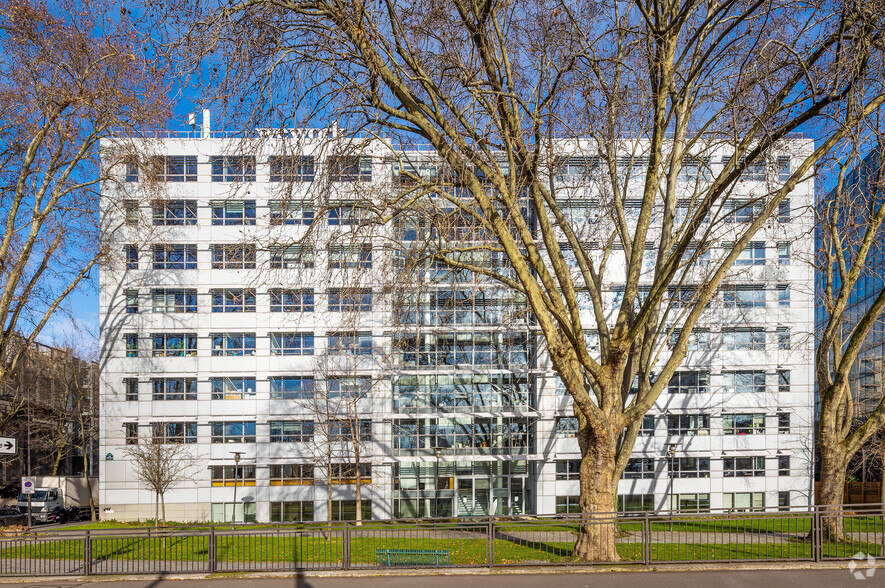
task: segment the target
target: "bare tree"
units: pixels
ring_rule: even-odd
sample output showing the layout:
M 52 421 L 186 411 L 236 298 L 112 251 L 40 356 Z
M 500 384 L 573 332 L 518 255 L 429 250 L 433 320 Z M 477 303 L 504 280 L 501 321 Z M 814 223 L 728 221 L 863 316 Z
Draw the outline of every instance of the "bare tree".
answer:
M 576 555 L 586 560 L 618 560 L 611 520 L 618 479 L 628 460 L 643 419 L 684 359 L 693 330 L 740 254 L 797 185 L 883 103 L 881 3 L 727 2 L 542 3 L 409 1 L 367 5 L 360 1 L 249 2 L 229 4 L 208 14 L 185 0 L 188 51 L 225 54 L 221 92 L 252 120 L 306 124 L 312 117 L 337 118 L 342 126 L 391 144 L 400 153 L 413 141 L 430 145 L 433 174 L 405 174 L 412 181 L 378 204 L 385 222 L 424 202 L 435 215 L 458 215 L 483 230 L 473 243 L 428 231 L 431 246 L 416 252 L 430 263 L 476 274 L 522 294 L 534 314 L 552 363 L 572 399 L 579 423 L 581 510 L 587 515 L 576 544 Z M 755 193 L 748 218 L 730 228 L 729 243 L 700 268 L 702 253 L 717 238 L 730 196 L 750 167 L 772 168 L 790 133 L 808 128 L 818 135 L 796 151 L 787 177 Z M 571 222 L 563 207 L 567 191 L 555 181 L 563 160 L 580 155 L 592 170 L 579 173 L 584 187 L 596 185 L 601 218 L 595 248 L 585 226 Z M 603 285 L 616 263 L 623 272 L 624 294 L 613 310 L 604 298 Z M 588 297 L 591 322 L 599 337 L 598 355 L 587 348 L 578 295 Z M 684 170 L 695 169 L 687 196 L 678 188 Z M 678 305 L 668 296 L 675 288 Z
M 56 311 L 63 308 L 69 294 L 94 277 L 94 269 L 107 253 L 99 244 L 108 242 L 98 234 L 114 228 L 99 226 L 98 186 L 111 176 L 108 171 L 125 156 L 123 148 L 104 152 L 105 166 L 99 162 L 98 146 L 103 138 L 123 133 L 133 136 L 163 123 L 168 112 L 165 61 L 152 58 L 150 48 L 138 34 L 124 9 L 104 0 L 52 3 L 12 0 L 0 6 L 0 44 L 4 57 L 0 69 L 4 83 L 0 93 L 0 186 L 0 208 L 6 218 L 0 241 L 0 386 L 12 375 L 23 355 Z
M 165 493 L 175 486 L 190 478 L 192 474 L 192 469 L 197 465 L 198 461 L 188 446 L 180 443 L 163 442 L 161 439 L 144 440 L 125 449 L 124 453 L 131 458 L 135 470 L 140 481 L 155 494 L 155 526 L 159 527 L 161 519 L 164 527 L 166 523 L 165 504 Z
M 820 399 L 820 416 L 817 433 L 821 461 L 819 489 L 816 496 L 817 503 L 833 508 L 844 503 L 844 488 L 848 467 L 852 459 L 885 425 L 885 396 L 878 386 L 867 387 L 857 367 L 865 358 L 865 351 L 876 341 L 870 340 L 885 308 L 885 286 L 882 279 L 880 263 L 884 245 L 885 197 L 885 145 L 879 143 L 864 159 L 854 152 L 839 163 L 838 179 L 835 188 L 818 202 L 819 245 L 816 263 L 820 276 L 821 298 L 819 302 L 819 342 L 816 355 L 817 388 Z M 835 517 L 824 517 L 824 529 L 828 536 L 837 540 L 844 539 L 844 527 L 837 511 Z M 881 369 L 881 356 L 866 360 L 873 366 L 873 376 Z

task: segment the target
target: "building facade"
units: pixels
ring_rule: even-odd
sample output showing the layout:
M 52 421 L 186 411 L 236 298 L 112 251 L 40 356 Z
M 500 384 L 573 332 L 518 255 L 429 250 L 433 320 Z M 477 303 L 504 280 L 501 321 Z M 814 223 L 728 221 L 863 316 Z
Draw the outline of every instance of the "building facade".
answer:
M 579 456 L 572 405 L 551 367 L 535 324 L 520 298 L 471 273 L 406 261 L 433 229 L 418 218 L 379 225 L 363 222 L 371 211 L 359 204 L 409 185 L 409 178 L 437 173 L 432 152 L 392 153 L 376 142 L 360 145 L 358 156 L 334 151 L 345 139 L 328 130 L 293 131 L 291 136 L 236 139 L 200 136 L 152 141 L 147 165 L 120 164 L 119 178 L 103 188 L 106 224 L 119 227 L 110 238 L 116 260 L 101 273 L 102 372 L 100 501 L 106 518 L 125 520 L 152 516 L 153 494 L 142 488 L 126 448 L 151 440 L 192 444 L 200 465 L 164 498 L 170 520 L 323 520 L 355 517 L 358 478 L 365 518 L 571 513 L 577 508 Z M 619 485 L 619 509 L 741 509 L 809 504 L 811 497 L 813 269 L 799 262 L 797 253 L 811 251 L 813 183 L 803 181 L 742 255 L 731 278 L 699 324 L 683 366 L 645 420 L 631 460 Z M 589 249 L 603 250 L 591 233 L 603 229 L 598 188 L 585 180 L 595 164 L 578 147 L 562 147 L 563 170 L 555 177 L 574 225 L 585 231 Z M 693 279 L 702 281 L 705 261 L 728 249 L 728 234 L 754 215 L 753 196 L 789 172 L 790 155 L 781 154 L 772 166 L 754 168 L 739 182 L 717 239 L 710 242 Z M 614 251 L 605 294 L 614 309 L 623 294 L 623 267 Z M 486 251 L 471 261 L 501 268 L 507 264 Z M 794 158 L 810 150 L 812 143 L 798 139 L 789 145 Z M 705 182 L 703 169 L 685 171 L 689 182 Z M 713 169 L 726 151 L 704 160 Z M 584 332 L 592 352 L 595 332 Z

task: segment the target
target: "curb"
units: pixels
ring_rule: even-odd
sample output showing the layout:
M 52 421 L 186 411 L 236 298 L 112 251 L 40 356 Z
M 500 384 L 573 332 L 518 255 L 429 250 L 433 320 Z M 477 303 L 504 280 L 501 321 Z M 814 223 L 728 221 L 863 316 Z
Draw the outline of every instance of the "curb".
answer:
M 24 580 L 33 583 L 77 580 L 80 584 L 99 582 L 177 580 L 271 579 L 278 578 L 341 578 L 455 576 L 481 576 L 562 574 L 623 573 L 652 573 L 718 571 L 730 571 L 837 570 L 848 569 L 848 561 L 841 562 L 814 562 L 798 563 L 782 562 L 762 563 L 660 564 L 648 566 L 640 564 L 580 566 L 555 566 L 484 568 L 444 568 L 431 571 L 413 568 L 397 570 L 347 570 L 276 572 L 259 572 L 144 574 L 138 575 L 51 576 L 26 578 L 22 576 L 0 578 L 0 584 L 19 584 Z M 885 565 L 858 563 L 856 569 L 879 568 Z

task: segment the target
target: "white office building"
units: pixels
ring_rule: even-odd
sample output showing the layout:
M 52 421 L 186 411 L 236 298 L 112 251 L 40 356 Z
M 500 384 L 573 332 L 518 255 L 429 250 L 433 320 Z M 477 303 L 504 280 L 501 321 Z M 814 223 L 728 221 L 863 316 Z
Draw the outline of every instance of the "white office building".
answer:
M 101 273 L 101 427 L 100 500 L 104 517 L 125 520 L 153 517 L 155 495 L 141 483 L 128 450 L 150 440 L 184 444 L 198 461 L 164 498 L 170 520 L 259 521 L 320 520 L 355 517 L 356 477 L 360 477 L 364 516 L 372 518 L 573 512 L 577 508 L 579 455 L 571 404 L 550 367 L 540 335 L 518 298 L 471 274 L 427 265 L 422 272 L 404 272 L 401 253 L 431 229 L 409 220 L 363 230 L 368 211 L 352 203 L 401 188 L 401 159 L 378 142 L 362 145 L 359 155 L 334 155 L 344 139 L 334 128 L 246 138 L 219 138 L 208 132 L 143 142 L 141 164 L 120 163 L 116 181 L 103 185 L 105 227 L 118 227 L 109 239 L 114 258 Z M 813 181 L 803 181 L 748 246 L 726 284 L 697 326 L 684 364 L 643 422 L 633 457 L 619 485 L 620 509 L 743 509 L 807 504 L 811 501 L 813 269 L 803 259 L 813 253 L 812 221 Z M 714 259 L 729 246 L 728 234 L 754 216 L 753 196 L 767 192 L 813 144 L 806 139 L 791 139 L 782 154 L 744 174 L 722 215 L 728 215 L 704 256 Z M 564 166 L 554 181 L 564 185 L 578 178 L 580 186 L 561 190 L 573 222 L 601 256 L 605 221 L 595 183 L 583 181 L 595 164 L 578 146 L 561 149 Z M 623 291 L 623 253 L 612 250 L 604 293 L 616 305 Z M 414 174 L 434 174 L 434 153 L 416 150 L 407 154 Z M 714 169 L 729 154 L 724 148 L 685 173 L 686 183 L 702 181 L 705 164 Z M 353 451 L 353 437 L 359 438 L 359 469 Z M 693 279 L 703 280 L 703 259 Z M 584 335 L 593 348 L 595 331 Z

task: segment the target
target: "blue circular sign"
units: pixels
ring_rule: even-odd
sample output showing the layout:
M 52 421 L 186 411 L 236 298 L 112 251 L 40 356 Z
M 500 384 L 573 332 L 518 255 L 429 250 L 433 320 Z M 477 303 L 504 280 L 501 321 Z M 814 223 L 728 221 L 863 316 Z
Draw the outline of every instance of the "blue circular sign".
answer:
M 29 480 L 28 480 L 24 482 L 25 489 L 26 488 L 30 488 L 33 486 L 33 482 Z

